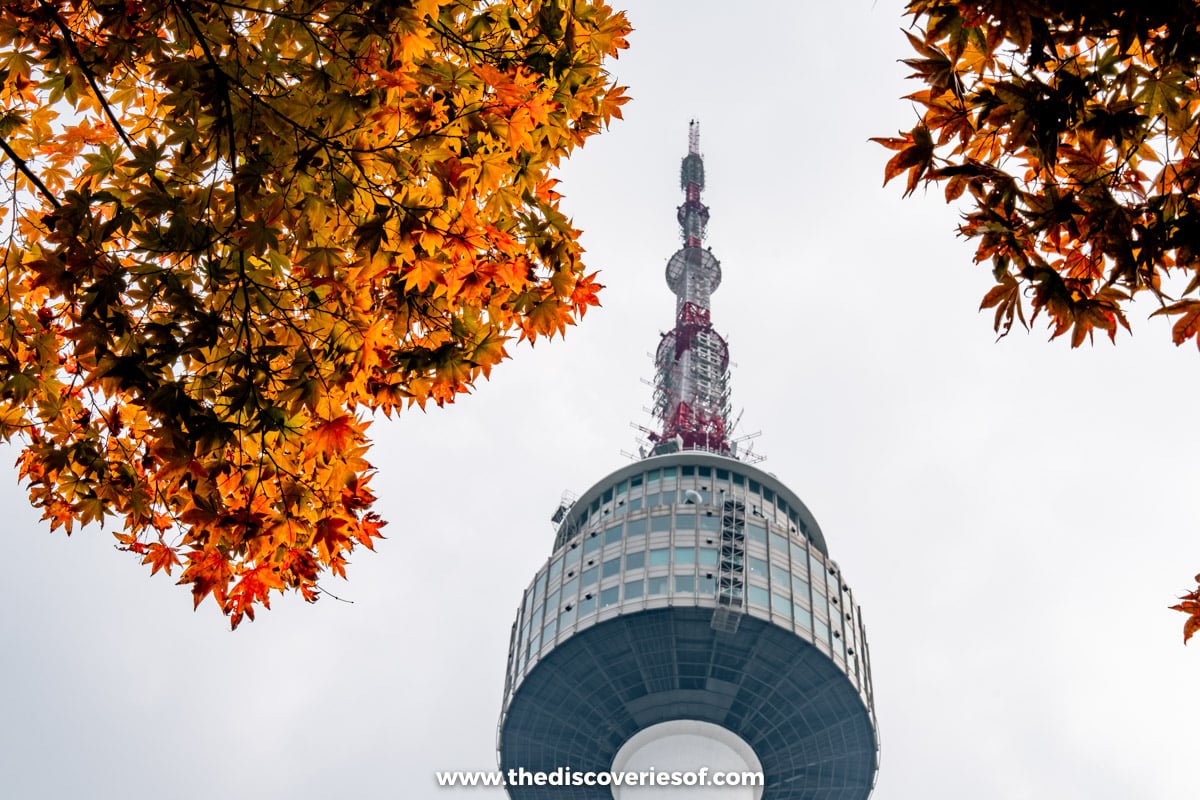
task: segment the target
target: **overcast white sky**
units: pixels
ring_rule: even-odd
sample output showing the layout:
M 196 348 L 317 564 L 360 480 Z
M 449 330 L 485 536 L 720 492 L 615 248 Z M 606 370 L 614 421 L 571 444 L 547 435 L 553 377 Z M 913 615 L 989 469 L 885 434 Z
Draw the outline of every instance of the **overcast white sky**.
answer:
M 0 592 L 0 795 L 16 798 L 498 798 L 497 790 L 438 791 L 434 769 L 492 769 L 509 627 L 525 584 L 551 551 L 550 514 L 564 488 L 580 492 L 621 464 L 650 401 L 651 351 L 672 320 L 673 300 L 661 274 L 677 240 L 678 170 L 690 117 L 700 117 L 712 216 L 708 241 L 725 268 L 712 313 L 732 350 L 734 402 L 771 470 L 807 501 L 865 611 L 883 743 L 876 800 L 1165 800 L 1193 795 L 1200 645 L 1180 645 L 1181 615 L 1166 608 L 1199 570 L 1197 429 L 1189 411 L 1200 391 L 1200 356 L 1169 344 L 1169 324 L 1135 308 L 1133 336 L 1074 352 L 1039 329 L 995 343 L 988 316 L 975 310 L 991 279 L 954 233 L 957 212 L 934 195 L 900 200 L 900 187 L 879 188 L 887 152 L 866 140 L 910 125 L 899 1 L 733 3 L 708 0 L 626 0 L 636 32 L 614 71 L 634 97 L 623 122 L 590 143 L 562 173 L 567 202 L 606 288 L 603 304 L 562 342 L 519 349 L 476 394 L 451 407 L 374 424 L 379 508 L 391 522 L 379 553 L 356 556 L 348 581 L 327 586 L 354 604 L 288 598 L 235 633 L 209 603 L 193 614 L 190 594 L 114 550 L 108 533 L 49 534 L 15 484 L 14 451 L 0 454 L 8 478 L 0 487 L 4 552 Z

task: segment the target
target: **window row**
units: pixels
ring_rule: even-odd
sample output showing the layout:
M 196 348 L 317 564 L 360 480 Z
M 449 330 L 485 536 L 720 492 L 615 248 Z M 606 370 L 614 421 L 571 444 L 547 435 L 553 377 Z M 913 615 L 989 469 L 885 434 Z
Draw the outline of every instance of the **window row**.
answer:
M 631 602 L 647 597 L 658 597 L 679 594 L 694 596 L 698 591 L 701 595 L 716 593 L 716 580 L 710 575 L 677 574 L 634 579 L 598 591 L 587 593 L 575 603 L 567 603 L 557 615 L 551 615 L 542 625 L 540 613 L 533 620 L 533 636 L 528 636 L 528 627 L 521 650 L 522 659 L 536 655 L 544 644 L 552 641 L 558 632 L 603 609 L 625 602 Z M 838 659 L 846 659 L 846 646 L 853 657 L 853 642 L 843 642 L 837 616 L 828 621 L 814 614 L 808 607 L 779 593 L 752 584 L 748 588 L 748 603 L 782 618 L 816 641 L 823 642 Z
M 621 558 L 625 559 L 624 570 L 640 569 L 644 566 L 665 566 L 669 563 L 715 565 L 722 536 L 720 531 L 703 529 L 704 522 L 717 517 L 700 516 L 701 527 L 697 531 L 695 515 L 675 513 L 633 520 L 616 524 L 571 543 L 569 549 L 551 560 L 535 579 L 531 592 L 526 595 L 524 609 L 527 616 L 547 590 L 569 582 L 582 573 L 584 582 L 600 568 L 602 578 L 614 575 L 621 570 Z M 806 543 L 757 522 L 748 522 L 744 528 L 744 544 L 751 574 L 774 574 L 774 580 L 782 583 L 800 580 L 812 585 L 813 594 L 837 596 L 839 583 L 818 551 L 810 550 Z
M 572 516 L 570 523 L 576 531 L 602 524 L 607 518 L 654 506 L 681 504 L 687 501 L 686 492 L 696 492 L 701 496 L 703 504 L 710 505 L 723 494 L 738 497 L 745 502 L 747 513 L 805 533 L 807 527 L 798 510 L 793 508 L 772 489 L 753 479 L 727 469 L 698 465 L 682 465 L 650 470 L 621 481 L 593 499 L 587 508 Z

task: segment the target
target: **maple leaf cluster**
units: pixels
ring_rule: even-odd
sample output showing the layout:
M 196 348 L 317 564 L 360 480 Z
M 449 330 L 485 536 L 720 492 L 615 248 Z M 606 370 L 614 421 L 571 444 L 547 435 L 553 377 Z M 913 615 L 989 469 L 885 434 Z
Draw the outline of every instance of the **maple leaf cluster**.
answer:
M 1130 3 L 1113 0 L 910 0 L 906 12 L 914 23 L 908 37 L 918 56 L 905 60 L 924 87 L 907 97 L 918 106 L 920 118 L 907 133 L 873 140 L 896 152 L 885 168 L 885 182 L 906 175 L 906 197 L 920 185 L 942 184 L 946 199 L 967 205 L 960 233 L 977 242 L 976 261 L 990 264 L 997 284 L 983 297 L 982 308 L 995 309 L 994 330 L 1004 336 L 1018 320 L 1025 327 L 1044 311 L 1054 338 L 1069 333 L 1072 347 L 1091 340 L 1096 329 L 1115 339 L 1118 327 L 1129 328 L 1124 310 L 1135 295 L 1146 291 L 1160 304 L 1156 314 L 1175 318 L 1172 333 L 1175 343 L 1200 342 L 1200 4 L 1194 0 Z M 1184 641 L 1200 628 L 1200 606 L 1194 593 L 1176 608 L 1189 614 Z
M 348 554 L 380 537 L 366 433 L 371 412 L 450 402 L 507 356 L 506 342 L 560 334 L 597 301 L 595 275 L 584 271 L 577 232 L 562 213 L 549 170 L 616 116 L 625 97 L 603 66 L 625 46 L 626 18 L 594 0 L 338 0 L 13 0 L 0 6 L 0 168 L 9 192 L 0 313 L 0 436 L 20 440 L 19 473 L 52 529 L 117 519 L 119 546 L 190 587 L 197 605 L 211 595 L 235 626 L 278 591 L 294 590 L 315 601 L 322 574 L 344 575 Z

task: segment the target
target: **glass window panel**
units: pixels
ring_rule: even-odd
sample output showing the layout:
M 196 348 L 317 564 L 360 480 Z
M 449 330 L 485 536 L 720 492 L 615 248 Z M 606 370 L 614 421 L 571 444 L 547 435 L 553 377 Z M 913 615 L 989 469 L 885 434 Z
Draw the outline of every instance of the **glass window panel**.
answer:
M 654 484 L 660 480 L 661 474 L 659 470 L 653 470 L 647 473 L 646 478 L 647 485 Z
M 675 591 L 678 593 L 695 593 L 695 576 L 690 574 L 685 575 L 675 575 Z
M 769 593 L 767 589 L 762 587 L 751 585 L 749 588 L 749 600 L 751 604 L 757 605 L 765 608 L 769 607 Z
M 790 585 L 790 575 L 786 568 L 771 562 L 770 569 L 770 574 L 773 590 L 788 594 Z
M 597 550 L 600 546 L 602 542 L 601 538 L 597 535 L 593 534 L 586 538 L 583 551 L 585 555 L 590 554 Z
M 826 616 L 829 614 L 829 607 L 825 597 L 819 594 L 814 593 L 812 598 L 814 610 Z
M 624 583 L 625 600 L 631 600 L 639 598 L 643 595 L 644 583 L 643 579 L 635 579 L 635 580 Z
M 794 620 L 795 624 L 807 631 L 812 631 L 812 616 L 810 611 L 802 606 L 798 603 L 793 603 Z
M 606 578 L 618 574 L 621 570 L 621 560 L 620 555 L 616 557 L 608 560 L 603 563 L 602 576 Z
M 682 468 L 681 474 L 683 477 L 694 476 L 695 474 L 695 465 L 684 465 Z
M 749 541 L 765 546 L 767 542 L 767 533 L 765 524 L 752 521 L 746 525 L 746 534 Z
M 808 586 L 804 577 L 793 573 L 791 577 L 792 590 L 795 598 L 808 598 Z
M 599 571 L 598 567 L 592 567 L 583 571 L 581 578 L 581 587 L 586 589 L 597 581 Z
M 680 512 L 676 514 L 675 529 L 682 531 L 694 531 L 696 527 L 695 513 Z
M 546 607 L 552 615 L 557 611 L 560 601 L 560 590 L 556 589 L 555 591 L 551 592 L 546 601 Z
M 644 501 L 643 498 L 638 497 L 629 500 L 628 505 L 628 510 L 631 512 L 640 510 L 643 506 Z
M 699 589 L 700 593 L 704 595 L 713 595 L 716 591 L 716 580 L 715 576 L 708 575 L 700 576 Z
M 786 537 L 773 531 L 770 535 L 770 547 L 773 553 L 775 553 L 786 556 L 789 550 L 788 545 L 788 541 Z
M 699 564 L 703 566 L 716 566 L 719 561 L 719 551 L 715 548 L 711 548 L 701 547 L 699 551 Z
M 577 546 L 573 545 L 573 549 L 565 555 L 564 565 L 565 577 L 571 577 L 571 572 L 577 572 L 578 570 L 581 558 L 581 550 Z
M 648 593 L 650 596 L 667 594 L 668 590 L 669 580 L 668 576 L 659 576 L 657 577 L 652 577 L 648 579 Z
M 670 556 L 670 552 L 669 548 L 658 548 L 650 550 L 650 556 L 649 563 L 651 567 L 660 566 L 665 566 L 669 564 Z
M 562 591 L 562 598 L 565 603 L 569 603 L 572 602 L 576 594 L 578 587 L 578 578 L 576 577 L 568 580 L 564 583 Z
M 600 607 L 605 608 L 617 604 L 619 601 L 620 585 L 601 590 L 600 599 Z
M 672 466 L 673 467 L 664 467 L 662 470 L 662 475 L 664 479 L 670 478 L 674 478 L 676 475 L 676 468 Z
M 622 537 L 623 528 L 621 524 L 617 524 L 606 529 L 604 536 L 604 544 L 607 545 L 619 541 Z
M 626 570 L 642 569 L 645 565 L 645 551 L 639 550 L 632 552 L 628 552 L 625 557 L 625 564 Z
M 631 477 L 630 482 L 631 489 L 642 486 L 643 482 L 644 476 L 639 474 Z
M 552 617 L 546 624 L 543 634 L 543 643 L 547 642 L 553 639 L 556 634 L 558 621 L 557 617 Z
M 590 598 L 585 598 L 581 599 L 578 612 L 580 618 L 596 611 L 597 605 L 597 599 L 595 595 Z
M 695 563 L 696 559 L 696 550 L 694 546 L 675 546 L 674 551 L 675 561 L 676 565 L 684 565 L 689 566 Z
M 799 566 L 807 569 L 808 557 L 807 552 L 803 545 L 793 541 L 790 544 L 791 559 L 794 572 Z
M 751 555 L 748 560 L 750 572 L 753 575 L 759 575 L 766 578 L 768 574 L 768 564 L 766 560 L 752 556 Z
M 548 574 L 550 581 L 553 581 L 561 575 L 563 563 L 561 558 L 555 560 L 551 563 Z
M 831 644 L 830 630 L 828 624 L 818 619 L 815 622 L 815 632 L 818 639 L 823 641 L 827 644 Z
M 564 630 L 574 623 L 576 616 L 576 608 L 572 603 L 569 608 L 565 607 L 559 616 L 559 629 Z
M 786 616 L 790 620 L 792 617 L 792 603 L 790 599 L 782 595 L 773 592 L 771 596 L 771 603 L 772 611 Z
M 653 507 L 659 505 L 660 497 L 658 492 L 646 495 L 645 500 L 645 506 L 648 508 Z
M 814 558 L 810 568 L 810 580 L 814 588 L 816 594 L 824 594 L 826 586 L 825 579 L 826 573 L 826 569 L 818 560 Z
M 720 519 L 715 515 L 708 515 L 707 514 L 699 516 L 699 526 L 701 531 L 716 532 L 720 530 Z

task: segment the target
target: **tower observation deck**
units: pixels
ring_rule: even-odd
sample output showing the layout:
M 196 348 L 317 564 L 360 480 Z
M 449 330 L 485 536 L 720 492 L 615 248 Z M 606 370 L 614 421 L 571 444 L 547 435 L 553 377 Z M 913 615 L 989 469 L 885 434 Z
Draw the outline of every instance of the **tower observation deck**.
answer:
M 704 740 L 697 753 L 721 753 L 765 776 L 757 789 L 673 791 L 681 797 L 752 798 L 756 800 L 866 800 L 875 782 L 878 747 L 868 652 L 861 612 L 814 516 L 795 493 L 774 477 L 738 459 L 729 435 L 728 347 L 711 326 L 710 297 L 721 281 L 720 263 L 703 244 L 709 211 L 700 199 L 705 173 L 695 121 L 680 174 L 686 201 L 677 211 L 684 246 L 667 261 L 666 281 L 677 298 L 674 327 L 663 336 L 657 351 L 654 412 L 661 426 L 646 457 L 611 473 L 553 515 L 557 528 L 552 553 L 525 592 L 512 629 L 498 739 L 500 767 L 504 771 L 596 773 L 668 765 L 646 761 Z M 602 800 L 657 796 L 630 788 L 508 785 L 512 800 Z

